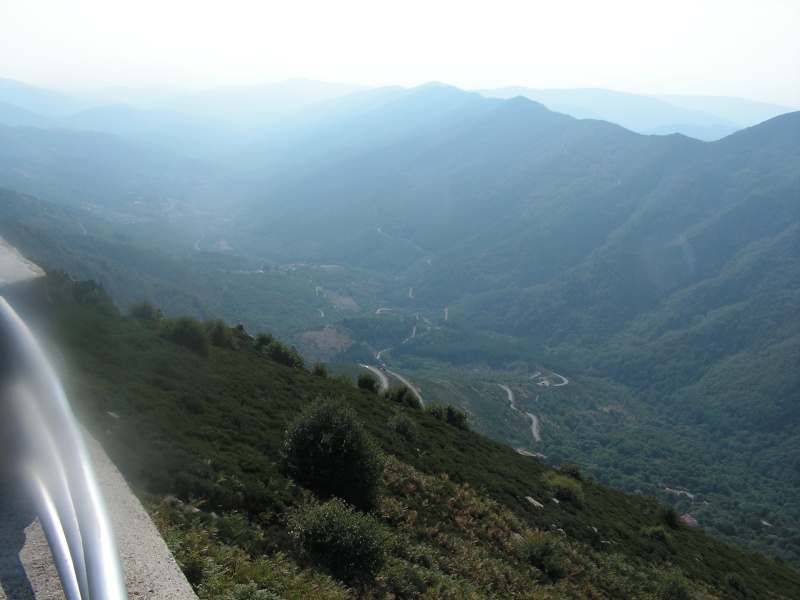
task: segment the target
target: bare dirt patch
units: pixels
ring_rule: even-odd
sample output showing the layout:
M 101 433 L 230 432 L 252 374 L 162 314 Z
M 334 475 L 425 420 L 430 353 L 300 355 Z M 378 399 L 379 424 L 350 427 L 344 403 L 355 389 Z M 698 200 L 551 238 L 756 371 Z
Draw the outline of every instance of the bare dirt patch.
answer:
M 303 332 L 296 336 L 297 341 L 296 345 L 299 351 L 305 356 L 313 358 L 315 360 L 327 360 L 350 347 L 354 342 L 349 336 L 331 326 L 327 326 L 321 330 Z

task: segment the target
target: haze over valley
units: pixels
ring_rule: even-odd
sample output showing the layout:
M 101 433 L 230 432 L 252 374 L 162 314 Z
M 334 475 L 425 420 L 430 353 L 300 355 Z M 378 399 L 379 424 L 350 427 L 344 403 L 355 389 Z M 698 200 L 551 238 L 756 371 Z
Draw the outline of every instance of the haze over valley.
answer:
M 312 361 L 327 361 L 334 370 L 385 363 L 427 401 L 450 403 L 466 411 L 474 429 L 554 465 L 573 461 L 602 481 L 629 493 L 654 495 L 695 518 L 713 535 L 797 564 L 798 417 L 798 215 L 800 114 L 788 112 L 757 123 L 767 107 L 750 102 L 749 125 L 710 143 L 685 135 L 644 135 L 608 121 L 563 114 L 521 95 L 474 93 L 436 82 L 415 88 L 358 89 L 307 81 L 161 100 L 162 109 L 88 105 L 86 100 L 7 81 L 1 87 L 5 123 L 0 129 L 1 236 L 40 263 L 101 284 L 123 310 L 144 299 L 170 315 L 193 314 L 276 334 Z M 653 98 L 626 96 L 644 128 L 689 111 Z M 692 110 L 699 125 L 735 123 Z M 576 90 L 572 104 L 593 94 Z M 223 119 L 226 105 L 235 119 Z
M 280 4 L 234 0 L 219 6 L 145 0 L 130 8 L 94 0 L 9 0 L 0 9 L 0 239 L 45 270 L 40 308 L 75 411 L 139 495 L 198 598 L 324 597 L 748 598 L 800 596 L 800 37 L 800 5 L 780 0 L 715 2 L 677 0 L 667 7 L 625 0 L 474 4 L 408 2 L 401 7 L 347 0 L 332 5 L 308 0 Z

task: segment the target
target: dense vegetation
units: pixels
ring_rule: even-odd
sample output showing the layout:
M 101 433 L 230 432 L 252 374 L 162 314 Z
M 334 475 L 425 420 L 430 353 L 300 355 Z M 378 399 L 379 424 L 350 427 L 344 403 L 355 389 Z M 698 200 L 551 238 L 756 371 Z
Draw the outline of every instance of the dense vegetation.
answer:
M 640 498 L 605 488 L 572 463 L 557 470 L 426 412 L 389 400 L 342 377 L 326 377 L 275 360 L 254 347 L 253 338 L 235 328 L 214 337 L 214 322 L 197 329 L 207 331 L 207 357 L 161 332 L 164 320 L 140 305 L 135 315 L 121 316 L 97 284 L 76 282 L 53 272 L 47 277 L 54 333 L 67 362 L 69 391 L 78 411 L 129 480 L 148 494 L 156 520 L 190 580 L 202 598 L 400 596 L 462 598 L 480 596 L 659 598 L 792 598 L 800 594 L 800 577 L 791 569 L 723 544 L 678 521 L 674 512 L 651 496 Z M 292 441 L 321 409 L 341 414 L 342 432 L 358 431 L 367 452 L 379 451 L 382 467 L 374 509 L 360 512 L 335 499 L 328 501 L 291 478 Z
M 263 348 L 286 362 L 383 362 L 411 378 L 425 400 L 465 410 L 472 429 L 557 463 L 569 459 L 604 482 L 631 493 L 652 494 L 697 518 L 709 533 L 800 567 L 800 508 L 797 491 L 800 474 L 800 318 L 800 263 L 795 259 L 800 242 L 800 113 L 787 114 L 710 144 L 680 136 L 642 136 L 604 122 L 572 119 L 524 99 L 490 100 L 441 85 L 360 95 L 242 138 L 228 139 L 199 161 L 168 150 L 192 145 L 186 140 L 153 148 L 145 139 L 32 128 L 0 128 L 0 183 L 41 198 L 0 190 L 0 233 L 37 261 L 99 283 L 122 309 L 144 299 L 171 317 L 220 318 L 255 331 L 270 331 L 286 343 Z M 568 376 L 569 387 L 539 387 L 535 372 Z M 513 408 L 500 384 L 517 394 Z M 331 374 L 356 367 L 338 364 Z M 534 414 L 541 439 L 533 439 Z

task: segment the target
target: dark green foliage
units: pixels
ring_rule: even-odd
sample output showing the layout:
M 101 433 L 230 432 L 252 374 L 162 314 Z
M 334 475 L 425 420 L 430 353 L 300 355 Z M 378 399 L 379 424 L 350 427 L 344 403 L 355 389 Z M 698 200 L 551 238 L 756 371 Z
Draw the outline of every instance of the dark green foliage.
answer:
M 235 584 L 232 588 L 229 594 L 226 595 L 225 600 L 283 600 L 282 596 L 265 590 L 259 590 L 255 584 Z
M 658 582 L 656 597 L 660 600 L 691 600 L 694 596 L 691 589 L 691 584 L 679 571 L 672 571 L 665 576 L 662 580 Z
M 743 578 L 737 573 L 729 573 L 725 575 L 725 582 L 732 588 L 740 592 L 745 593 L 746 587 Z
M 358 317 L 350 317 L 342 320 L 342 326 L 350 330 L 356 339 L 367 343 L 374 348 L 384 348 L 398 343 L 410 335 L 415 322 L 412 317 L 405 315 L 399 316 L 395 313 L 378 314 L 370 314 Z
M 477 367 L 497 369 L 504 369 L 521 360 L 530 359 L 536 355 L 538 349 L 535 342 L 487 332 L 478 332 L 463 324 L 448 323 L 445 327 L 438 328 L 424 335 L 419 335 L 392 350 L 392 356 L 401 360 L 412 358 L 422 358 L 461 367 Z
M 202 322 L 192 317 L 183 316 L 185 317 L 174 317 L 162 319 L 159 323 L 158 331 L 161 336 L 190 350 L 201 356 L 208 356 L 209 352 L 209 342 L 206 330 Z
M 363 510 L 368 510 L 374 506 L 378 496 L 378 487 L 383 465 L 376 447 L 351 409 L 338 400 L 328 399 L 313 403 L 287 428 L 283 451 L 283 460 L 287 473 L 301 485 L 312 490 L 323 499 L 338 497 Z
M 151 321 L 156 321 L 160 319 L 164 316 L 162 311 L 154 306 L 150 303 L 142 300 L 135 303 L 130 307 L 129 312 L 131 316 L 144 320 Z
M 322 504 L 306 505 L 293 514 L 290 520 L 290 533 L 299 551 L 312 562 L 325 568 L 334 576 L 351 585 L 362 585 L 371 582 L 386 562 L 384 535 L 379 524 L 372 516 L 358 513 L 339 499 L 333 499 Z
M 233 329 L 227 326 L 225 322 L 221 319 L 213 319 L 204 322 L 209 340 L 212 345 L 221 348 L 235 349 L 238 344 L 237 337 Z
M 236 350 L 211 347 L 208 361 L 157 336 L 155 330 L 132 318 L 105 315 L 75 301 L 68 280 L 58 286 L 48 278 L 48 292 L 56 315 L 53 333 L 75 369 L 67 391 L 83 421 L 92 429 L 132 485 L 160 495 L 177 492 L 185 502 L 194 497 L 201 512 L 194 516 L 176 508 L 164 533 L 177 538 L 173 551 L 203 558 L 196 565 L 205 590 L 218 584 L 216 599 L 232 593 L 233 583 L 264 582 L 258 586 L 285 597 L 349 597 L 343 586 L 336 589 L 319 571 L 302 570 L 284 553 L 292 548 L 286 524 L 288 511 L 308 499 L 308 491 L 291 483 L 275 460 L 283 447 L 286 425 L 318 395 L 344 397 L 383 452 L 397 457 L 385 473 L 380 502 L 374 515 L 407 539 L 385 545 L 390 558 L 368 593 L 383 597 L 392 592 L 445 597 L 498 589 L 498 598 L 521 594 L 531 577 L 509 553 L 515 531 L 527 539 L 532 529 L 564 528 L 568 575 L 555 587 L 571 597 L 635 598 L 653 596 L 665 565 L 678 567 L 695 588 L 708 586 L 721 597 L 742 595 L 727 583 L 725 573 L 740 573 L 750 597 L 800 598 L 800 579 L 794 571 L 722 544 L 693 528 L 669 529 L 669 545 L 642 535 L 642 527 L 660 524 L 659 505 L 650 497 L 633 497 L 599 485 L 583 485 L 585 508 L 579 511 L 569 502 L 550 502 L 552 489 L 542 474 L 551 472 L 573 483 L 579 482 L 490 439 L 452 427 L 422 411 L 401 410 L 419 425 L 416 444 L 403 444 L 387 424 L 399 405 L 379 401 L 334 378 L 323 379 L 264 358 L 243 344 Z M 597 539 L 613 541 L 613 554 L 605 555 L 597 550 Z M 218 537 L 203 543 L 203 530 L 217 527 Z M 536 509 L 525 497 L 537 498 L 545 507 Z M 508 511 L 506 525 L 497 520 L 502 511 Z M 479 497 L 490 499 L 495 505 L 477 504 Z M 398 467 L 410 475 L 397 479 Z M 121 417 L 111 420 L 109 410 Z M 219 518 L 204 513 L 213 509 Z
M 422 404 L 416 393 L 406 384 L 400 384 L 395 386 L 390 387 L 384 391 L 384 397 L 388 400 L 416 409 L 422 409 Z
M 669 539 L 669 534 L 663 525 L 653 526 L 643 527 L 641 530 L 642 535 L 650 539 L 662 542 L 667 542 Z
M 443 405 L 430 403 L 424 406 L 424 411 L 428 414 L 437 418 L 459 429 L 469 431 L 468 417 L 466 412 L 451 405 Z
M 286 170 L 272 162 L 267 189 L 278 190 L 272 202 L 285 208 L 267 219 L 257 198 L 240 212 L 259 234 L 214 225 L 221 237 L 237 236 L 237 251 L 280 261 L 289 256 L 340 262 L 343 273 L 331 288 L 354 296 L 365 313 L 347 313 L 356 343 L 344 352 L 367 359 L 385 347 L 408 364 L 420 358 L 472 369 L 505 368 L 534 359 L 572 377 L 584 374 L 624 383 L 627 397 L 587 411 L 578 398 L 555 398 L 541 415 L 559 431 L 536 448 L 557 463 L 564 459 L 593 465 L 602 481 L 629 492 L 655 494 L 696 515 L 709 533 L 800 566 L 798 472 L 793 465 L 798 444 L 798 265 L 797 256 L 798 113 L 789 114 L 707 145 L 679 136 L 639 136 L 604 123 L 566 119 L 520 99 L 475 107 L 464 127 L 427 128 L 424 139 L 413 136 L 373 153 L 357 141 L 364 132 L 353 129 L 347 139 L 314 145 L 342 168 L 325 170 L 310 156 Z M 14 167 L 3 171 L 6 183 L 60 202 L 101 206 L 92 216 L 2 190 L 0 229 L 29 254 L 83 278 L 100 282 L 121 307 L 146 296 L 170 315 L 220 316 L 292 329 L 298 321 L 305 328 L 329 302 L 313 286 L 335 276 L 314 266 L 283 268 L 194 245 L 195 221 L 166 219 L 163 198 L 216 197 L 208 183 L 210 163 L 203 165 L 201 186 L 190 164 L 177 160 L 167 172 L 142 151 L 130 160 L 105 160 L 132 155 L 112 139 L 8 127 L 1 134 Z M 491 409 L 468 405 L 473 427 L 514 445 L 531 439 L 508 433 L 519 416 L 496 413 L 497 427 L 485 427 L 480 416 Z M 140 222 L 135 226 L 106 223 L 98 216 L 123 208 Z M 666 496 L 665 486 L 690 490 L 699 501 Z M 172 257 L 134 246 L 134 242 L 173 250 Z M 254 173 L 262 173 L 263 155 L 249 163 Z M 223 185 L 232 200 L 238 183 L 228 180 Z M 444 306 L 450 307 L 450 319 L 442 323 Z M 393 310 L 373 314 L 384 303 Z M 376 242 L 375 223 L 384 225 Z M 461 199 L 453 212 L 450 198 Z
M 258 333 L 254 341 L 254 349 L 258 352 L 281 364 L 288 366 L 302 369 L 304 366 L 304 359 L 294 347 L 288 348 L 269 333 Z
M 679 528 L 681 524 L 680 516 L 674 507 L 670 505 L 662 505 L 659 510 L 659 515 L 662 521 L 668 526 L 673 529 Z
M 338 381 L 344 386 L 349 387 L 353 385 L 352 377 L 348 372 L 342 371 L 334 378 Z
M 76 301 L 91 307 L 100 313 L 110 316 L 116 315 L 119 311 L 105 291 L 102 285 L 90 280 L 81 282 L 72 282 L 72 293 Z
M 583 477 L 579 465 L 572 463 L 562 463 L 559 467 L 559 471 L 569 476 L 578 481 L 582 481 Z
M 520 541 L 515 551 L 520 559 L 538 568 L 549 581 L 556 581 L 565 577 L 567 572 L 567 558 L 562 546 L 562 542 L 555 534 L 543 533 L 536 533 Z
M 359 373 L 357 380 L 357 386 L 358 388 L 367 390 L 374 393 L 379 393 L 379 383 L 376 377 L 369 373 Z
M 389 419 L 387 424 L 390 429 L 400 434 L 407 440 L 412 443 L 416 442 L 419 433 L 419 429 L 415 420 L 403 412 L 397 410 Z
M 568 502 L 578 507 L 583 507 L 585 496 L 581 483 L 570 476 L 558 474 L 554 472 L 550 472 L 545 475 L 545 480 L 551 491 L 554 497 L 560 501 Z
M 449 404 L 445 407 L 445 422 L 457 428 L 465 431 L 469 431 L 469 426 L 468 417 L 466 412 Z
M 266 353 L 270 345 L 276 343 L 277 341 L 274 336 L 268 333 L 258 333 L 254 339 L 253 346 L 256 351 L 260 353 Z
M 324 378 L 328 377 L 328 372 L 327 363 L 319 361 L 313 365 L 311 373 L 316 376 Z

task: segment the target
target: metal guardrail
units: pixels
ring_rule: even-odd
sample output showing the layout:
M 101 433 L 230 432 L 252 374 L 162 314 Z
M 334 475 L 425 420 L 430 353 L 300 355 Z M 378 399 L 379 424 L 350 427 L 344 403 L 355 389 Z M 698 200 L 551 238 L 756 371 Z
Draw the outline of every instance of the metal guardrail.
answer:
M 56 566 L 67 600 L 120 600 L 128 598 L 117 543 L 84 440 L 59 379 L 30 330 L 5 300 L 0 296 L 0 416 L 8 430 L 10 458 L 13 466 L 34 502 Z

